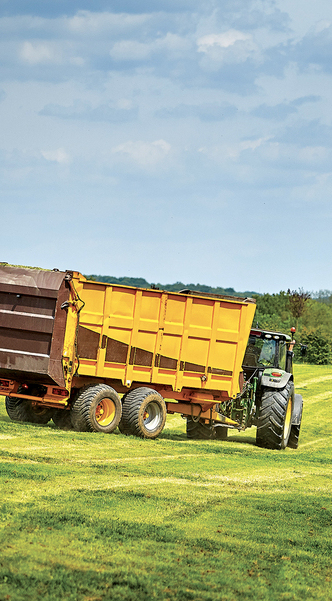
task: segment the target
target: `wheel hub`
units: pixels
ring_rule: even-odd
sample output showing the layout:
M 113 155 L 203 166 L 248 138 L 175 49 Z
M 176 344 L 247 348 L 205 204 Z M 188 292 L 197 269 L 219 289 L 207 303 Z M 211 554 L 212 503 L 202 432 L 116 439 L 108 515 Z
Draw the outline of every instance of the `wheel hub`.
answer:
M 115 406 L 112 400 L 105 398 L 97 405 L 95 413 L 96 421 L 102 426 L 107 426 L 113 421 L 115 413 Z

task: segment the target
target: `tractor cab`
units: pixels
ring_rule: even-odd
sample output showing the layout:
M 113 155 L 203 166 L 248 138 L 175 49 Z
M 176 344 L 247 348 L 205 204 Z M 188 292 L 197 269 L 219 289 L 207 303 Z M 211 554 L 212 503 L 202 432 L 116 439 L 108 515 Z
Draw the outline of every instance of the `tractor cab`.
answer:
M 278 332 L 274 332 L 257 329 L 252 329 L 249 338 L 243 362 L 243 369 L 247 380 L 256 371 L 262 372 L 269 368 L 278 368 L 292 374 L 292 359 L 293 353 L 288 349 L 291 342 L 291 336 Z

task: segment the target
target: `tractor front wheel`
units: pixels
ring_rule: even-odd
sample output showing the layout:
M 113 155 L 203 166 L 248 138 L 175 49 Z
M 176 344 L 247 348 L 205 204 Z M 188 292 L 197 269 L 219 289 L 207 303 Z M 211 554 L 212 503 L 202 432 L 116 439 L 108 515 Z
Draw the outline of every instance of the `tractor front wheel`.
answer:
M 187 439 L 198 440 L 206 440 L 210 439 L 223 440 L 227 440 L 228 432 L 228 428 L 220 425 L 215 426 L 211 426 L 209 423 L 207 424 L 202 421 L 194 421 L 191 417 L 187 417 L 186 426 Z M 213 422 L 215 424 L 219 422 Z
M 291 433 L 294 396 L 294 386 L 292 382 L 288 382 L 284 389 L 266 388 L 263 393 L 260 406 L 257 425 L 256 442 L 258 446 L 271 449 L 279 450 L 287 448 Z
M 214 438 L 214 433 L 213 429 L 210 425 L 203 422 L 198 421 L 194 421 L 191 417 L 187 417 L 186 424 L 186 429 L 187 439 L 196 440 L 206 440 Z

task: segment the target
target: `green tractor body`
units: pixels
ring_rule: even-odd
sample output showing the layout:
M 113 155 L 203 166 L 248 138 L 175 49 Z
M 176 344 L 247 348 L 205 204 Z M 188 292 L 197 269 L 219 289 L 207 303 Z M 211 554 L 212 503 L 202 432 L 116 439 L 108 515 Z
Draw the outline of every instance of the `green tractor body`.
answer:
M 244 382 L 241 393 L 234 398 L 219 404 L 218 409 L 220 419 L 205 423 L 187 419 L 187 438 L 215 438 L 226 439 L 228 429 L 243 430 L 252 426 L 257 426 L 256 443 L 261 447 L 279 450 L 288 447 L 297 449 L 301 424 L 303 401 L 301 395 L 295 394 L 293 378 L 293 350 L 294 342 L 289 335 L 252 328 L 243 361 L 243 372 Z

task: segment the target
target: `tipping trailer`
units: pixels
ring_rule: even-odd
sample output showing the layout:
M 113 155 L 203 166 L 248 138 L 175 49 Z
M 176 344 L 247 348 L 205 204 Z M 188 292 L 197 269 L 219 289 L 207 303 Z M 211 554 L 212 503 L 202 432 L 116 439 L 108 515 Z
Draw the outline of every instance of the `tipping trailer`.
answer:
M 167 413 L 179 413 L 187 418 L 187 435 L 191 438 L 190 428 L 192 424 L 206 426 L 212 435 L 221 438 L 228 428 L 244 429 L 254 423 L 257 408 L 255 404 L 255 378 L 245 382 L 242 364 L 255 311 L 255 300 L 186 291 L 177 293 L 153 289 L 144 289 L 89 281 L 79 273 L 71 271 L 61 272 L 8 266 L 1 264 L 0 269 L 0 394 L 5 395 L 7 413 L 12 420 L 46 423 L 51 419 L 60 427 L 80 431 L 96 431 L 111 433 L 119 426 L 121 433 L 155 439 L 164 427 Z

